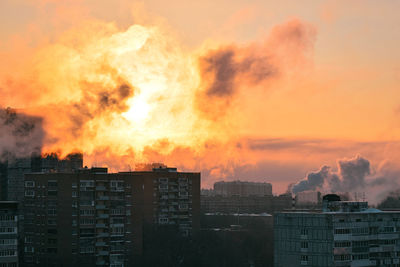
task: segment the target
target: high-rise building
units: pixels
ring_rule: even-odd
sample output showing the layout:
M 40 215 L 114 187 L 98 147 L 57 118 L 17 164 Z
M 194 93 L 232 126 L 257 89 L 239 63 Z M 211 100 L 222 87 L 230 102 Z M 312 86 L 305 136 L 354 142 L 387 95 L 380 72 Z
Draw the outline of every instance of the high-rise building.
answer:
M 96 265 L 109 266 L 131 266 L 135 256 L 141 254 L 143 242 L 143 226 L 148 225 L 158 226 L 163 225 L 175 226 L 184 235 L 190 235 L 195 231 L 199 231 L 200 187 L 200 173 L 189 173 L 179 172 L 174 168 L 161 167 L 151 171 L 108 173 L 106 168 L 83 169 L 78 172 L 54 173 L 34 173 L 25 175 L 24 194 L 24 261 L 27 266 L 92 266 Z
M 19 266 L 18 263 L 18 211 L 17 213 L 18 206 L 18 202 L 6 201 L 0 201 L 0 267 L 15 267 Z
M 0 183 L 2 186 L 2 195 L 4 195 L 3 200 L 22 201 L 24 194 L 24 175 L 28 173 L 37 172 L 41 172 L 45 173 L 50 172 L 70 172 L 83 168 L 83 155 L 78 153 L 74 154 L 69 154 L 65 159 L 61 159 L 55 154 L 51 154 L 44 156 L 32 155 L 31 157 L 23 158 L 9 158 L 7 162 L 6 170 L 3 170 Z
M 360 202 L 340 201 L 340 197 L 336 195 L 328 195 L 323 198 L 323 210 L 318 212 L 285 212 L 276 214 L 274 221 L 274 267 L 316 266 L 321 267 L 332 266 L 400 266 L 400 212 L 386 212 L 368 207 L 368 202 Z
M 240 196 L 244 197 L 249 196 L 272 196 L 272 185 L 269 183 L 260 183 L 252 182 L 238 181 L 234 181 L 228 182 L 223 181 L 214 183 L 214 191 L 215 195 L 228 196 Z

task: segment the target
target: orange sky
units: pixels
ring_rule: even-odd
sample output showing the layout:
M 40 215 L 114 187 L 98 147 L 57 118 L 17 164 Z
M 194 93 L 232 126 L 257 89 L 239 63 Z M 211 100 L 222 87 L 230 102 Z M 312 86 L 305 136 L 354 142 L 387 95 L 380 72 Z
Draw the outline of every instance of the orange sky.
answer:
M 327 164 L 335 168 L 337 159 L 354 157 L 359 154 L 370 160 L 374 175 L 390 173 L 395 180 L 399 162 L 398 150 L 400 133 L 399 113 L 400 107 L 400 37 L 398 33 L 400 1 L 269 1 L 221 0 L 217 1 L 149 0 L 144 2 L 119 0 L 111 1 L 86 0 L 66 1 L 2 0 L 0 4 L 0 107 L 11 106 L 32 114 L 45 117 L 46 151 L 56 150 L 66 153 L 75 150 L 85 150 L 87 164 L 106 164 L 122 170 L 139 161 L 163 161 L 184 170 L 202 170 L 203 187 L 211 187 L 213 181 L 223 179 L 272 181 L 276 193 L 284 192 L 288 184 L 303 178 L 309 172 Z M 108 109 L 90 103 L 97 100 L 106 93 Z M 130 88 L 126 98 L 117 90 L 125 85 Z M 235 68 L 234 78 L 218 71 L 232 72 Z

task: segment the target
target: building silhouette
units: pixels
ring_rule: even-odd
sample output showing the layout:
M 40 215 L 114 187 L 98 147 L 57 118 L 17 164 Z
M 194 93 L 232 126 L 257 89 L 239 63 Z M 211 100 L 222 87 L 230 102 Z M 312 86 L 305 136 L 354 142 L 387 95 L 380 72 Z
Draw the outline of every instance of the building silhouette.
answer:
M 243 197 L 252 196 L 272 196 L 272 185 L 269 183 L 262 183 L 242 181 L 232 181 L 228 182 L 222 181 L 214 183 L 214 194 L 222 196 L 239 196 Z
M 200 188 L 200 173 L 191 173 L 177 172 L 176 168 L 161 167 L 148 171 L 143 171 L 108 173 L 106 168 L 82 169 L 76 172 L 40 173 L 25 174 L 24 191 L 24 255 L 23 260 L 26 266 L 132 266 L 136 256 L 141 255 L 145 234 L 148 228 L 168 226 L 173 227 L 182 235 L 189 236 L 199 230 Z

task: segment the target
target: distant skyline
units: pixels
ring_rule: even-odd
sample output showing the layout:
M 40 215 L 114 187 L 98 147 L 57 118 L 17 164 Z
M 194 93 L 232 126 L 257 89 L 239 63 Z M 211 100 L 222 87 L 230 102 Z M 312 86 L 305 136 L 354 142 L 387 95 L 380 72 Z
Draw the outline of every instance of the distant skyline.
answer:
M 137 162 L 152 161 L 176 166 L 181 170 L 202 171 L 203 187 L 208 188 L 217 180 L 244 180 L 272 182 L 274 193 L 284 193 L 289 183 L 296 183 L 312 171 L 317 171 L 326 164 L 336 173 L 338 160 L 355 158 L 358 154 L 370 162 L 372 168 L 365 179 L 385 178 L 389 183 L 378 190 L 397 189 L 400 171 L 400 68 L 399 1 L 302 1 L 220 0 L 216 1 L 150 0 L 146 1 L 44 0 L 2 0 L 0 6 L 0 108 L 13 107 L 29 114 L 44 117 L 45 142 L 44 153 L 55 150 L 65 154 L 79 149 L 85 153 L 85 164 L 103 164 L 120 171 Z

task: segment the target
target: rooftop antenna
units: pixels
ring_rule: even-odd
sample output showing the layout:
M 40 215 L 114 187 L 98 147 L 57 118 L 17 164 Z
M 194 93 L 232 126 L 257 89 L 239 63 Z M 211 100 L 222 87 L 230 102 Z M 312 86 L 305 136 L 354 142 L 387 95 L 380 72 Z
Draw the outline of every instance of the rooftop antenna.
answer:
M 365 196 L 365 192 L 363 192 L 362 197 L 364 203 L 366 201 Z

